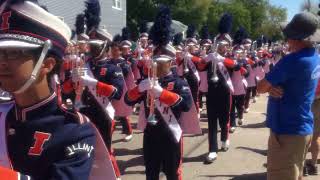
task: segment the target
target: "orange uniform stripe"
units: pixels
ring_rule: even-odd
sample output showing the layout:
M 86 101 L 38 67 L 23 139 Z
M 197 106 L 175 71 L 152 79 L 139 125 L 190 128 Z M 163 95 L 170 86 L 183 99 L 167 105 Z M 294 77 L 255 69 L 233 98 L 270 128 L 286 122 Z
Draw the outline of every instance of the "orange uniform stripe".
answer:
M 193 63 L 200 63 L 202 58 L 195 56 L 194 55 L 191 59 Z
M 70 68 L 71 64 L 68 62 L 64 62 L 63 65 L 63 69 L 66 70 L 70 70 Z
M 96 91 L 99 96 L 103 96 L 110 97 L 113 93 L 115 90 L 114 86 L 110 85 L 100 82 L 98 82 L 96 88 L 97 90 Z
M 169 106 L 172 106 L 177 103 L 180 97 L 178 94 L 174 93 L 164 89 L 161 94 L 159 100 Z
M 68 94 L 72 92 L 74 90 L 72 80 L 70 79 L 68 80 L 64 82 L 63 81 L 62 88 L 62 92 L 66 94 Z
M 142 94 L 139 92 L 138 87 L 138 86 L 128 91 L 127 95 L 128 95 L 129 100 L 134 101 L 138 99 L 140 97 L 141 97 Z
M 225 58 L 224 63 L 224 65 L 228 68 L 232 68 L 236 65 L 235 64 L 234 60 L 227 58 Z
M 248 59 L 248 62 L 251 66 L 255 64 L 255 63 L 252 59 Z
M 200 71 L 206 70 L 205 69 L 207 66 L 208 65 L 206 61 L 202 59 L 197 65 L 197 69 Z
M 240 70 L 241 74 L 241 75 L 245 75 L 247 72 L 247 70 L 243 67 L 242 66 Z
M 0 179 L 3 180 L 18 180 L 18 173 L 12 170 L 1 167 L 0 168 Z

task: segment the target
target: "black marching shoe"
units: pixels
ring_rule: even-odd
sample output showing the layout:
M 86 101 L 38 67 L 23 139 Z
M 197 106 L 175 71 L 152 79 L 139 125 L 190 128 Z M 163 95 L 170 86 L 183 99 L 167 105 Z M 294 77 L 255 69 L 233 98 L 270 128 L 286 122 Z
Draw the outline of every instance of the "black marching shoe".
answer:
M 303 176 L 308 176 L 309 175 L 308 172 L 308 167 L 305 165 L 303 168 Z
M 314 175 L 312 176 L 317 175 L 318 175 L 318 169 L 317 165 L 307 164 L 307 167 L 308 175 Z

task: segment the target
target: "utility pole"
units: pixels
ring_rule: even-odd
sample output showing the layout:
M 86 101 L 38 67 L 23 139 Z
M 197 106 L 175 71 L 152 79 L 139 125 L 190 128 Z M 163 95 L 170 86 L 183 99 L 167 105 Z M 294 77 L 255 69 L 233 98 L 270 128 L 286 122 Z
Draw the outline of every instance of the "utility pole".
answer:
M 319 0 L 318 8 L 320 9 L 320 2 Z M 317 14 L 320 16 L 320 12 L 319 10 Z
M 307 11 L 310 12 L 311 12 L 311 1 L 309 0 L 307 0 Z

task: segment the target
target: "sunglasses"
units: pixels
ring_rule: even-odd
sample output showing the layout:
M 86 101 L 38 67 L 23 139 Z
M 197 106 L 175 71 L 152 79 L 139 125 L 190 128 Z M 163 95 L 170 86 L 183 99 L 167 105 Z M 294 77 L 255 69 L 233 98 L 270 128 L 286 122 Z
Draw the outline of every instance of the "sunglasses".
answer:
M 0 59 L 13 60 L 17 60 L 19 58 L 31 57 L 35 57 L 40 53 L 40 49 L 27 50 L 17 49 L 3 49 L 5 50 L 0 50 Z

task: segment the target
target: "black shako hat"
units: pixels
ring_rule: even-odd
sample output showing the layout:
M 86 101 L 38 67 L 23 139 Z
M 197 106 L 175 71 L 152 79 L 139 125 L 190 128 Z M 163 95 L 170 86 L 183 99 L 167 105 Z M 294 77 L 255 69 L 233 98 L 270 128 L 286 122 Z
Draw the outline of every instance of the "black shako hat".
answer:
M 2 3 L 0 7 L 1 18 L 0 37 L 0 49 L 34 49 L 39 48 L 43 46 L 47 40 L 51 40 L 51 48 L 49 49 L 49 53 L 52 53 L 61 58 L 64 54 L 66 48 L 71 37 L 71 31 L 69 27 L 61 20 L 58 17 L 51 14 L 39 6 L 36 1 L 20 0 L 7 0 Z

